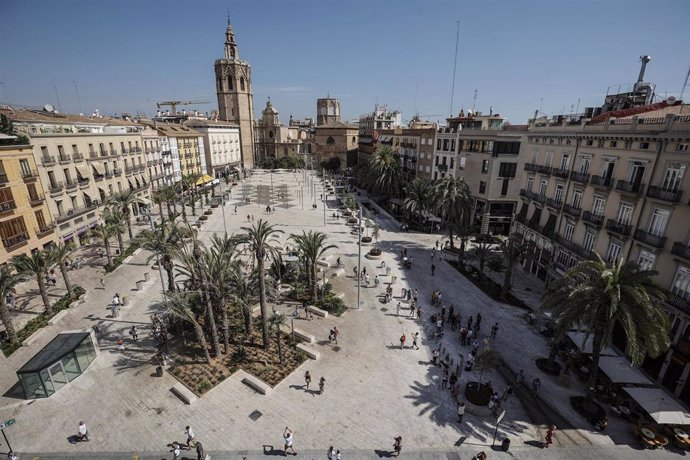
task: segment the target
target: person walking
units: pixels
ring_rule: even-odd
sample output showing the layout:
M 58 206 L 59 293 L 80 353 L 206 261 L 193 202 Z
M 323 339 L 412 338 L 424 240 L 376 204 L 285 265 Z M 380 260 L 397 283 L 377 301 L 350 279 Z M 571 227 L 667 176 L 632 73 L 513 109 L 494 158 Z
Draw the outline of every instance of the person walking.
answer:
M 400 342 L 401 350 L 405 348 L 404 347 L 406 339 L 406 334 L 403 332 L 400 338 Z
M 441 389 L 445 389 L 448 387 L 448 383 L 449 373 L 447 369 L 444 369 L 441 383 Z
M 367 287 L 371 286 L 370 285 L 370 276 L 371 275 L 367 274 L 365 276 L 365 282 Z
M 492 326 L 491 333 L 491 339 L 494 340 L 495 340 L 496 335 L 499 328 L 498 322 L 497 322 Z
M 472 329 L 473 320 L 473 316 L 470 316 L 468 319 L 467 325 L 467 329 L 470 330 Z
M 377 274 L 374 279 L 374 282 L 375 288 L 378 288 L 380 284 L 380 282 L 379 275 Z
M 462 424 L 463 419 L 465 411 L 465 406 L 464 402 L 460 401 L 457 404 L 458 423 Z
M 401 302 L 398 302 L 396 306 L 396 316 L 400 316 L 400 314 Z
M 283 455 L 286 456 L 289 448 L 291 450 L 293 455 L 296 456 L 297 454 L 293 446 L 294 441 L 293 432 L 287 425 L 283 433 L 284 443 L 284 450 Z
M 415 350 L 419 350 L 418 343 L 418 338 L 419 334 L 420 333 L 416 332 L 411 336 L 413 337 L 413 341 L 412 346 Z
M 18 455 L 13 451 L 9 451 L 7 456 L 7 460 L 20 460 Z
M 187 437 L 187 442 L 186 440 L 187 448 L 189 451 L 196 443 L 196 441 L 194 433 L 191 427 L 189 425 L 185 427 L 185 433 Z
M 511 385 L 508 384 L 504 390 L 502 397 L 503 402 L 504 401 L 507 401 L 510 394 L 512 394 L 512 389 Z
M 422 308 L 420 305 L 417 309 L 417 319 L 420 320 L 422 315 Z
M 173 454 L 173 460 L 180 460 L 181 458 L 181 452 L 179 444 L 173 441 L 171 451 Z
M 320 379 L 319 384 L 320 394 L 323 394 L 325 385 L 325 377 L 322 376 Z
M 409 317 L 414 317 L 415 313 L 415 305 L 413 302 L 410 306 L 410 312 Z
M 435 270 L 435 264 L 432 263 L 431 266 L 431 276 L 434 276 Z
M 129 330 L 129 334 L 130 334 L 134 342 L 136 342 L 138 338 L 138 331 L 136 327 L 136 325 L 133 325 L 131 329 Z
M 205 460 L 207 457 L 205 451 L 201 442 L 196 442 L 196 444 L 197 460 Z
M 468 331 L 467 330 L 465 327 L 462 327 L 460 331 L 461 346 L 466 346 L 467 336 Z
M 336 453 L 335 460 L 341 460 L 341 455 L 340 450 L 337 450 Z
M 305 380 L 305 391 L 308 391 L 311 381 L 311 376 L 309 371 L 306 371 L 305 374 L 304 378 Z
M 547 448 L 553 443 L 553 439 L 555 432 L 555 430 L 558 428 L 554 425 L 550 425 L 547 431 L 545 438 L 545 442 L 542 443 L 542 448 Z
M 332 331 L 333 335 L 333 340 L 336 345 L 338 345 L 338 338 L 339 332 L 336 326 L 334 326 Z
M 449 380 L 449 386 L 451 391 L 455 391 L 455 388 L 457 384 L 457 376 L 454 372 L 452 373 L 451 374 Z
M 327 452 L 327 456 L 328 460 L 335 460 L 335 452 L 333 446 L 330 446 Z
M 480 313 L 478 313 L 476 317 L 476 329 L 477 333 L 479 331 L 482 318 Z
M 398 457 L 401 451 L 402 447 L 402 436 L 398 436 L 394 438 L 393 452 L 395 457 Z

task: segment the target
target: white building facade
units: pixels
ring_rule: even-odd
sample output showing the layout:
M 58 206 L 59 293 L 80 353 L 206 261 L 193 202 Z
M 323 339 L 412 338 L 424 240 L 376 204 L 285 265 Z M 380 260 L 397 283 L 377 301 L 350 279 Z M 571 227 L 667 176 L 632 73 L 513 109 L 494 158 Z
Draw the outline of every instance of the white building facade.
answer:
M 188 120 L 185 125 L 202 133 L 202 137 L 200 141 L 200 146 L 203 145 L 204 151 L 201 157 L 205 164 L 201 171 L 215 178 L 219 178 L 231 173 L 233 170 L 238 171 L 241 169 L 241 161 L 242 157 L 240 137 L 240 129 L 238 125 L 218 120 Z

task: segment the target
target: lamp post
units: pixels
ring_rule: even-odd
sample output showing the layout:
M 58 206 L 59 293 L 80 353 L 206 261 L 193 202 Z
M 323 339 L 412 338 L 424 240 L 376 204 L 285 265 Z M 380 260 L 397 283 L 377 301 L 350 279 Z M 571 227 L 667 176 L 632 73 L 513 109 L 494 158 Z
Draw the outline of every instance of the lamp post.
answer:
M 358 234 L 359 245 L 358 252 L 358 260 L 357 283 L 357 310 L 361 309 L 360 301 L 361 281 L 361 274 L 360 276 L 361 268 L 361 257 L 362 239 L 361 230 L 362 210 L 361 205 L 359 211 Z
M 327 198 L 325 186 L 325 169 L 322 168 L 322 188 L 323 206 L 323 210 L 324 228 L 326 225 L 326 204 Z
M 219 181 L 219 189 L 221 196 L 221 205 L 223 220 L 224 232 L 226 237 L 227 237 L 227 233 L 226 220 L 224 208 L 225 206 L 225 196 L 223 193 L 222 186 L 222 182 L 224 181 Z

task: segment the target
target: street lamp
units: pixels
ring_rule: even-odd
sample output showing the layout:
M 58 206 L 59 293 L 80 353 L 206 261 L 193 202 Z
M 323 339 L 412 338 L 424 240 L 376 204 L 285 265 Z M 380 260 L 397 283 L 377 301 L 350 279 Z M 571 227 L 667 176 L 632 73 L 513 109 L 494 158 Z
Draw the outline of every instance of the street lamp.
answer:
M 361 263 L 362 241 L 362 228 L 361 224 L 362 218 L 362 209 L 360 204 L 359 212 L 358 233 L 359 246 L 358 251 L 358 266 L 357 281 L 358 279 L 357 288 L 357 310 L 361 309 L 360 299 L 361 283 Z
M 223 223 L 225 235 L 227 238 L 227 233 L 226 220 L 224 208 L 225 206 L 225 196 L 223 193 L 222 186 L 222 182 L 224 181 L 219 181 L 219 189 L 221 196 L 221 206 L 223 218 Z

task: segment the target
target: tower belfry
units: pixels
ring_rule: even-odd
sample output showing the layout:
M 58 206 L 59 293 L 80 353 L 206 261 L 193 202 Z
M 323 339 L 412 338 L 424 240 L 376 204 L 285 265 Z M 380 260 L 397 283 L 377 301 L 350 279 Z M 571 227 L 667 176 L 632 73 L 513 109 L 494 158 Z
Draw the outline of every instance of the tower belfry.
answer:
M 244 168 L 251 168 L 255 163 L 253 119 L 253 98 L 251 78 L 251 67 L 248 62 L 240 60 L 238 47 L 228 13 L 228 21 L 225 34 L 224 53 L 224 58 L 216 60 L 214 66 L 215 72 L 219 114 L 220 119 L 238 125 L 240 129 L 241 155 Z

